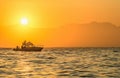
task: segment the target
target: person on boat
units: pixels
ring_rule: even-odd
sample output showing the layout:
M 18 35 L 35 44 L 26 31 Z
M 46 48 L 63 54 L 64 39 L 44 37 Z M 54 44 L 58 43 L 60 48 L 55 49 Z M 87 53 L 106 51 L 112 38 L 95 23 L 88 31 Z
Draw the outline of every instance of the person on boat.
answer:
M 24 48 L 34 47 L 34 44 L 31 42 L 30 41 L 28 42 L 25 40 L 22 44 L 21 48 L 23 49 Z
M 26 42 L 27 44 L 26 40 L 22 43 L 21 48 L 23 48 L 21 49 L 26 48 Z
M 20 49 L 19 46 L 16 46 L 16 49 Z

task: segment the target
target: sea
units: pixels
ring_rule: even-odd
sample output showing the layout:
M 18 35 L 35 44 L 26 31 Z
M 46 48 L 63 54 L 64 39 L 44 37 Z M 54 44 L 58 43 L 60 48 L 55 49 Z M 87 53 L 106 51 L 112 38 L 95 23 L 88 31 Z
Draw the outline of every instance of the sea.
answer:
M 40 52 L 34 52 L 14 51 L 11 49 L 0 49 L 0 78 L 120 78 L 120 48 L 113 48 L 115 47 L 107 48 L 95 48 L 85 47 L 83 48 L 46 48 L 44 49 Z

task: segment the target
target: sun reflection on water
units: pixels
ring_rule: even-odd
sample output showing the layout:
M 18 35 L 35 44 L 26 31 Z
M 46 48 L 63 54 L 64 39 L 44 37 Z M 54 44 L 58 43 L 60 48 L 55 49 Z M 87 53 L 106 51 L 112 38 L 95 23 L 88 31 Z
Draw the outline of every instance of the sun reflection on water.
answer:
M 94 51 L 94 49 L 87 51 L 82 49 L 70 51 L 62 50 L 61 48 L 60 52 L 57 48 L 55 51 L 51 50 L 39 52 L 15 52 L 10 50 L 4 51 L 0 51 L 0 78 L 81 78 L 87 77 L 94 78 L 99 77 L 104 78 L 109 77 L 118 78 L 120 77 L 119 73 L 120 73 L 119 69 L 120 63 L 118 60 L 120 60 L 120 53 L 118 52 L 114 53 L 111 49 L 105 50 L 101 50 L 101 52 L 97 52 L 96 48 Z

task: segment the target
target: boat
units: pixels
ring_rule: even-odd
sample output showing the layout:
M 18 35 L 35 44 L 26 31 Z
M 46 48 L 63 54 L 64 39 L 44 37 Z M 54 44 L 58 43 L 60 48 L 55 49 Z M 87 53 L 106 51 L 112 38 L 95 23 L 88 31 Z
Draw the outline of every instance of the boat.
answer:
M 21 46 L 22 47 L 16 46 L 17 47 L 12 50 L 16 51 L 41 51 L 43 48 L 43 46 L 37 47 L 39 46 L 36 46 L 31 42 L 24 41 Z

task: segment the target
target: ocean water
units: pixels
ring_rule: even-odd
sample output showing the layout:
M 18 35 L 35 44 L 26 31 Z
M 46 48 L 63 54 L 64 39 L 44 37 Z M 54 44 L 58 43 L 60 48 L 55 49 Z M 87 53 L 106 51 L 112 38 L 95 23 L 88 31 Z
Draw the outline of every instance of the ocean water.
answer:
M 31 52 L 13 51 L 10 49 L 0 49 L 0 78 L 120 78 L 120 48 L 47 48 L 39 52 Z

